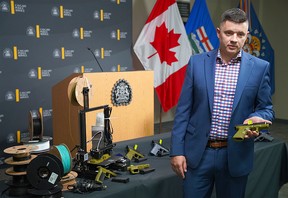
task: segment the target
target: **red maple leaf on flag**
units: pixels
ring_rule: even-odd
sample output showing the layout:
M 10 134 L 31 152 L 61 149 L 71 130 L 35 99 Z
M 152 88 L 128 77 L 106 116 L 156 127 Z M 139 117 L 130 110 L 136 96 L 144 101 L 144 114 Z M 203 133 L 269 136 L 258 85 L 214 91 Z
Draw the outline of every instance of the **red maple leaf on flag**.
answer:
M 154 38 L 154 41 L 149 43 L 156 49 L 156 52 L 148 57 L 149 60 L 152 56 L 153 56 L 158 53 L 160 58 L 161 63 L 163 63 L 165 60 L 167 64 L 171 66 L 173 62 L 179 61 L 178 60 L 175 56 L 176 52 L 171 51 L 170 49 L 176 47 L 180 45 L 178 42 L 179 37 L 180 39 L 181 34 L 175 34 L 173 28 L 169 33 L 165 23 L 164 21 L 159 28 L 157 25 Z

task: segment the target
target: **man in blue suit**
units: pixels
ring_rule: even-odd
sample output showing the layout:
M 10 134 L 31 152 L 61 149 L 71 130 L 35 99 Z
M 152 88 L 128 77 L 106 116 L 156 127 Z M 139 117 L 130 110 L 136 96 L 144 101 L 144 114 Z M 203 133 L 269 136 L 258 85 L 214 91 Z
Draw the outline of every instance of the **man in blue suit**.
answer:
M 265 122 L 270 124 L 274 117 L 269 76 L 269 63 L 244 52 L 242 48 L 249 33 L 248 28 L 248 20 L 245 12 L 237 8 L 232 8 L 222 13 L 220 25 L 216 32 L 220 42 L 220 49 L 197 55 L 191 56 L 176 112 L 171 139 L 171 167 L 183 179 L 184 197 L 194 198 L 210 197 L 215 184 L 217 198 L 244 198 L 248 175 L 253 168 L 254 138 L 259 135 L 259 131 L 248 131 L 243 142 L 234 141 L 232 137 L 236 133 L 235 126 L 241 124 L 246 124 L 250 120 L 254 123 Z

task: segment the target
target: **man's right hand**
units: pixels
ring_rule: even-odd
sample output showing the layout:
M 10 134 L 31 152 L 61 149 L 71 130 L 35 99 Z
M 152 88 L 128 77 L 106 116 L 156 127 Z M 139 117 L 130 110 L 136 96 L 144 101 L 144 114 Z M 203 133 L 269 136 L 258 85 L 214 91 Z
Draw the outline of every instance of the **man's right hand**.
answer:
M 185 172 L 187 172 L 187 168 L 186 159 L 184 156 L 172 156 L 170 160 L 171 166 L 173 170 L 177 175 L 183 179 L 185 178 Z

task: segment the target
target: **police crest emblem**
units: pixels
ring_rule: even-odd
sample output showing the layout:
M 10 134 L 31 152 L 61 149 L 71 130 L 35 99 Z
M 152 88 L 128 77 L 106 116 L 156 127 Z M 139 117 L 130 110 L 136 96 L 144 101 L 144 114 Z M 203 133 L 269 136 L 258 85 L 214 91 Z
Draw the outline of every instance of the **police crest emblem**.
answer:
M 132 99 L 132 90 L 130 85 L 126 80 L 122 79 L 120 79 L 115 83 L 113 89 L 112 87 L 112 92 L 111 96 L 112 104 L 115 106 L 125 106 L 129 105 Z

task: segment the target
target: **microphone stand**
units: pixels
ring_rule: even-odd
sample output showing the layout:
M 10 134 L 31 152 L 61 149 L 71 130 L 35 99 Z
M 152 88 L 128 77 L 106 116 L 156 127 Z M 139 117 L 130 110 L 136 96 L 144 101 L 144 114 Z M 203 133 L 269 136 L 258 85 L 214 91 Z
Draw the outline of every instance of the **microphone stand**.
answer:
M 92 54 L 98 65 L 102 72 L 103 72 L 103 69 L 98 61 L 98 60 L 92 50 L 88 47 L 87 48 Z

